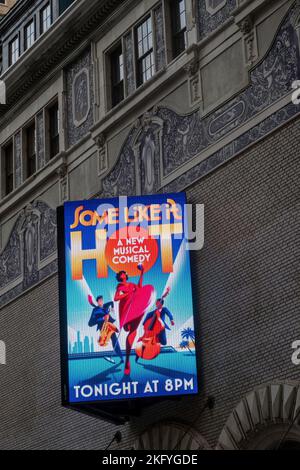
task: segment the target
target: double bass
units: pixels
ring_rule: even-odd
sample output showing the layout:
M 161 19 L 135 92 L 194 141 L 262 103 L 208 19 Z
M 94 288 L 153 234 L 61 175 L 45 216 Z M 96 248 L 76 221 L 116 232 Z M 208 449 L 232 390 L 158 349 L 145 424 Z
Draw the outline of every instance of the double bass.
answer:
M 156 308 L 154 316 L 146 321 L 144 325 L 144 332 L 143 336 L 139 339 L 138 344 L 135 350 L 137 356 L 142 359 L 149 360 L 155 359 L 161 352 L 161 345 L 159 341 L 159 335 L 165 328 L 164 324 L 160 317 L 160 312 Z M 170 288 L 167 288 L 166 292 L 163 294 L 162 299 L 166 298 L 170 292 Z

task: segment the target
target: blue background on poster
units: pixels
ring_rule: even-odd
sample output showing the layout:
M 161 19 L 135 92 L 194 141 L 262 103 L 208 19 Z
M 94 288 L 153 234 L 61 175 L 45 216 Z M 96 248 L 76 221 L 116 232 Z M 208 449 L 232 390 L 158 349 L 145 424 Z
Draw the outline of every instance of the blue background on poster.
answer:
M 152 269 L 145 273 L 143 285 L 150 284 L 155 288 L 156 297 L 160 297 L 167 286 L 171 286 L 171 291 L 164 304 L 174 317 L 175 324 L 173 327 L 167 319 L 170 330 L 166 331 L 167 343 L 158 357 L 151 361 L 141 359 L 136 364 L 134 349 L 130 357 L 131 367 L 130 377 L 124 375 L 124 366 L 113 350 L 111 342 L 106 348 L 101 348 L 97 343 L 99 333 L 88 325 L 92 309 L 87 300 L 88 293 L 95 298 L 102 294 L 105 302 L 113 300 L 117 285 L 116 273 L 109 268 L 109 278 L 98 279 L 96 275 L 96 260 L 90 260 L 83 263 L 83 281 L 72 281 L 71 268 L 71 249 L 70 232 L 82 230 L 82 249 L 95 249 L 95 226 L 85 227 L 81 225 L 72 230 L 70 228 L 74 221 L 75 209 L 84 205 L 84 210 L 95 211 L 102 215 L 106 207 L 119 207 L 119 198 L 106 200 L 96 200 L 69 202 L 64 206 L 65 222 L 66 282 L 68 341 L 69 402 L 89 402 L 105 400 L 174 395 L 196 394 L 198 390 L 195 347 L 193 307 L 191 283 L 190 255 L 186 248 L 186 240 L 183 233 L 179 240 L 172 236 L 174 270 L 172 274 L 162 273 L 160 247 L 160 242 L 158 238 L 159 255 Z M 167 204 L 168 199 L 174 200 L 182 209 L 183 219 L 185 214 L 184 209 L 186 198 L 185 193 L 148 196 L 130 197 L 124 202 L 129 208 L 133 205 Z M 126 334 L 123 329 L 118 339 L 125 357 Z M 118 305 L 116 301 L 114 315 L 118 327 Z M 109 237 L 119 226 L 107 227 Z M 142 335 L 143 329 L 141 324 L 136 339 Z M 129 280 L 137 284 L 139 277 L 134 277 Z M 156 302 L 147 310 L 152 312 Z M 183 220 L 183 226 L 187 222 Z

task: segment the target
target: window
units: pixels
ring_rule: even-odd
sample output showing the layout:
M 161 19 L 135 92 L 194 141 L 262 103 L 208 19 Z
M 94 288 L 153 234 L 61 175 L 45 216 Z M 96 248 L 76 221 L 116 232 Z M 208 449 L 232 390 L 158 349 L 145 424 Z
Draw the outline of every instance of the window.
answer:
M 24 49 L 26 50 L 31 47 L 34 43 L 35 39 L 35 23 L 33 19 L 32 21 L 25 26 L 24 43 Z
M 110 56 L 111 70 L 111 91 L 112 95 L 111 97 L 112 107 L 114 107 L 121 102 L 124 98 L 124 77 L 123 56 L 121 43 L 118 48 L 113 51 Z
M 29 177 L 33 175 L 36 171 L 36 134 L 35 125 L 33 122 L 26 130 L 26 163 L 27 177 Z
M 9 66 L 15 64 L 19 57 L 19 38 L 17 35 L 9 44 Z
M 51 5 L 49 3 L 41 10 L 40 15 L 40 30 L 41 34 L 45 33 L 50 27 L 52 23 Z
M 176 0 L 170 4 L 171 9 L 172 27 L 172 42 L 173 58 L 175 58 L 182 52 L 186 49 L 187 45 L 187 34 L 186 13 L 186 9 L 185 0 Z
M 153 44 L 152 21 L 151 16 L 149 16 L 141 25 L 137 27 L 136 31 L 137 47 L 137 83 L 139 87 L 153 76 L 155 71 L 154 60 Z
M 48 111 L 49 115 L 49 155 L 50 159 L 56 156 L 59 152 L 59 111 L 58 104 L 57 102 L 52 106 L 50 107 Z
M 4 194 L 5 196 L 9 194 L 13 191 L 14 187 L 14 180 L 13 159 L 13 143 L 12 141 L 4 147 L 3 150 L 4 155 L 3 156 L 3 160 L 4 170 L 3 168 L 4 176 Z

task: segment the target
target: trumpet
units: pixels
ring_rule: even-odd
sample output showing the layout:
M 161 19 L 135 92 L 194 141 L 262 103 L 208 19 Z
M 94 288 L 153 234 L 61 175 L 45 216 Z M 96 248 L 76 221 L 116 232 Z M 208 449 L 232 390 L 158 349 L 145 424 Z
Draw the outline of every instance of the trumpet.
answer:
M 114 333 L 118 333 L 118 328 L 110 322 L 108 320 L 104 322 L 104 323 L 101 330 L 100 335 L 98 342 L 99 346 L 102 347 L 106 347 L 111 339 L 111 338 Z

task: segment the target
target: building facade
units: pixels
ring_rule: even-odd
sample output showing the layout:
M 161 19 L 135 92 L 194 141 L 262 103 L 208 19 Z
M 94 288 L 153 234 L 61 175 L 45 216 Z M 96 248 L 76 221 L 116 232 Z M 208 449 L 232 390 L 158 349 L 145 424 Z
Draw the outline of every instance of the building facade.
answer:
M 284 436 L 285 446 L 299 446 L 300 370 L 292 361 L 292 343 L 300 338 L 299 323 L 300 296 L 299 291 L 299 106 L 292 102 L 293 83 L 300 79 L 300 2 L 292 0 L 77 0 L 60 2 L 56 0 L 19 0 L 0 22 L 2 50 L 2 79 L 6 86 L 6 105 L 0 105 L 1 190 L 0 211 L 0 339 L 6 344 L 6 365 L 0 366 L 0 449 L 104 449 L 117 430 L 111 423 L 61 407 L 56 208 L 65 201 L 125 195 L 186 191 L 190 204 L 205 204 L 205 247 L 191 256 L 196 319 L 201 341 L 199 357 L 201 391 L 197 397 L 159 403 L 119 428 L 123 441 L 113 444 L 111 449 L 148 449 L 199 448 L 238 449 L 275 448 Z

